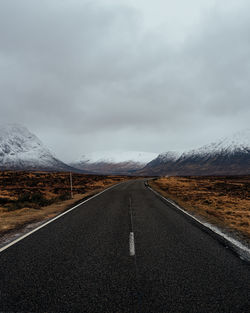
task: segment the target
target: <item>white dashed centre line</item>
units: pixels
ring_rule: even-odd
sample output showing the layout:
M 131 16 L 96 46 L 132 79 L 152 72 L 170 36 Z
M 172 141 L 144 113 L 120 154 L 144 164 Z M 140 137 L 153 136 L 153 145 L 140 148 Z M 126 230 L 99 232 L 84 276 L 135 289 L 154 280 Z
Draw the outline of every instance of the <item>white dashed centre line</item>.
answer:
M 135 256 L 135 242 L 134 237 L 133 220 L 132 204 L 132 200 L 130 196 L 129 198 L 129 208 L 130 222 L 130 226 L 129 243 L 129 252 L 130 256 Z
M 129 248 L 130 256 L 135 256 L 135 246 L 134 237 L 134 233 L 132 232 L 130 232 L 129 239 Z

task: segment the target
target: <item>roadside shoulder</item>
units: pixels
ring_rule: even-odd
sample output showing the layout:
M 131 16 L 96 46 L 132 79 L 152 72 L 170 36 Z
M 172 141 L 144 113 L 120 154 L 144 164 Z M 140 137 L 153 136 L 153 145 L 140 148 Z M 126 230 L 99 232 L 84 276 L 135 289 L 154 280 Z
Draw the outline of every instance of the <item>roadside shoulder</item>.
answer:
M 157 196 L 165 202 L 171 205 L 173 209 L 177 210 L 192 222 L 202 229 L 204 231 L 208 233 L 215 238 L 227 248 L 229 248 L 235 253 L 243 260 L 250 263 L 250 246 L 242 242 L 238 238 L 234 238 L 233 236 L 217 226 L 210 223 L 204 219 L 188 212 L 182 207 L 172 200 L 165 197 L 155 190 L 146 182 L 145 186 Z

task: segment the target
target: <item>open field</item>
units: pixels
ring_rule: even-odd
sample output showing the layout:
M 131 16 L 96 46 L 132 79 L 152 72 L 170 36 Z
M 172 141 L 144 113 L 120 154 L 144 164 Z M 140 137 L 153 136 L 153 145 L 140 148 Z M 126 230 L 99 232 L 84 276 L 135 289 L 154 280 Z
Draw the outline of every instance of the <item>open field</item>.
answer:
M 129 177 L 115 176 L 103 176 L 76 174 L 72 174 L 73 180 L 73 199 L 71 198 L 70 187 L 70 180 L 69 173 L 23 172 L 19 172 L 5 171 L 0 173 L 0 235 L 16 230 L 30 223 L 42 221 L 51 218 L 64 211 L 86 197 L 94 194 L 108 187 L 121 181 L 129 179 Z
M 237 234 L 242 238 L 250 242 L 250 175 L 246 176 L 218 177 L 171 177 L 161 178 L 149 182 L 150 185 L 164 196 L 173 200 L 185 209 L 195 214 L 201 216 L 212 223 Z

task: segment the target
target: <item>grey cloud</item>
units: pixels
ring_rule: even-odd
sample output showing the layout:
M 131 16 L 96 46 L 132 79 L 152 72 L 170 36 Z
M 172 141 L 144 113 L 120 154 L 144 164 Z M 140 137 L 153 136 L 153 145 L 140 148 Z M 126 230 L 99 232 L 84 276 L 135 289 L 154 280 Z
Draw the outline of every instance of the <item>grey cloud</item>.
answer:
M 237 130 L 248 126 L 250 109 L 248 104 L 250 93 L 248 84 L 250 78 L 249 3 L 242 1 L 231 10 L 224 10 L 222 5 L 214 5 L 212 10 L 205 10 L 196 29 L 179 44 L 173 43 L 168 37 L 170 29 L 159 28 L 145 29 L 143 15 L 139 7 L 134 7 L 121 1 L 112 2 L 100 1 L 27 1 L 2 0 L 0 6 L 0 72 L 1 122 L 19 122 L 26 125 L 37 134 L 64 159 L 76 158 L 85 151 L 122 148 L 161 152 L 167 150 L 192 148 L 231 131 L 232 126 Z M 65 152 L 65 145 L 71 147 Z M 190 5 L 198 5 L 193 0 Z

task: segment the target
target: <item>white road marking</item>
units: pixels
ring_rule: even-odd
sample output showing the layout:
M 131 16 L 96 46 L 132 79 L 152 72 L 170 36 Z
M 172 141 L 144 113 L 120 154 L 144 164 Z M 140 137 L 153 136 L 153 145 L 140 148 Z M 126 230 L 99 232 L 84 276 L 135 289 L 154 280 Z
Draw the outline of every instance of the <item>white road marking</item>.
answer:
M 133 222 L 132 207 L 132 201 L 130 196 L 129 198 L 129 203 L 130 205 L 129 210 L 130 216 L 131 228 L 131 232 L 133 232 Z
M 129 243 L 129 252 L 130 256 L 135 256 L 135 245 L 134 234 L 133 217 L 132 204 L 132 200 L 130 196 L 129 198 L 129 206 L 130 222 L 130 226 L 131 230 L 130 228 Z
M 129 239 L 129 248 L 130 256 L 135 256 L 135 248 L 134 233 L 132 232 L 130 232 Z
M 0 249 L 0 253 L 13 245 L 27 237 L 33 233 L 44 227 L 49 224 L 63 216 L 80 206 L 85 203 L 91 200 L 105 192 L 121 184 L 122 182 L 108 188 L 80 203 L 66 211 L 51 219 L 40 226 L 22 236 L 15 240 L 11 242 L 5 246 L 1 248 Z
M 210 230 L 216 234 L 221 237 L 230 244 L 231 247 L 239 254 L 240 258 L 245 260 L 250 261 L 250 249 L 237 240 L 226 234 L 221 230 L 217 227 L 207 222 L 204 222 L 199 219 L 186 211 L 183 209 L 181 207 L 171 200 L 164 197 L 156 191 L 154 190 L 150 187 L 148 187 L 152 192 L 159 196 L 167 202 L 171 204 L 178 209 L 193 219 L 197 222 Z

